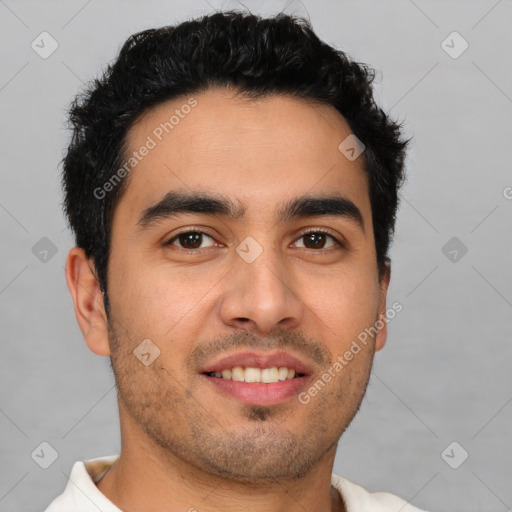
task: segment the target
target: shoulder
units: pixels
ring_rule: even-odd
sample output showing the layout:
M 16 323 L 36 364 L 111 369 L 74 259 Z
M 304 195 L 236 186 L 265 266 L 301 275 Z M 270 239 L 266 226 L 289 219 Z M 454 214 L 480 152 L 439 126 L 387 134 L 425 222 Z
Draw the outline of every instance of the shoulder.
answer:
M 107 470 L 117 459 L 119 455 L 111 455 L 93 459 L 76 461 L 73 466 L 64 491 L 53 500 L 44 511 L 45 512 L 90 512 L 98 512 L 99 509 L 103 512 L 120 512 L 120 510 L 101 493 L 95 484 Z
M 332 474 L 331 484 L 339 491 L 344 501 L 347 508 L 347 512 L 395 512 L 399 510 L 402 512 L 427 512 L 413 506 L 400 497 L 387 492 L 370 492 L 359 485 L 338 475 Z

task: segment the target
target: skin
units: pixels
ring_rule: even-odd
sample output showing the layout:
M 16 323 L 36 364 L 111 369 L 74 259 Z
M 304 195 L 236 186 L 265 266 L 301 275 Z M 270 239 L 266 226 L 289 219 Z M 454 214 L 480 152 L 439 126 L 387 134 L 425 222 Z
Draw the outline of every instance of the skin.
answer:
M 390 268 L 379 281 L 367 181 L 361 157 L 350 162 L 337 148 L 351 131 L 345 119 L 332 106 L 313 107 L 303 101 L 284 96 L 249 101 L 234 97 L 230 89 L 212 89 L 193 96 L 199 103 L 130 173 L 130 182 L 114 213 L 108 284 L 112 315 L 108 323 L 93 264 L 79 247 L 70 250 L 66 265 L 66 277 L 79 325 L 90 351 L 111 358 L 117 384 L 122 443 L 120 458 L 98 484 L 98 489 L 123 511 L 184 511 L 192 507 L 202 512 L 233 510 L 273 512 L 344 510 L 344 504 L 330 483 L 338 440 L 356 414 L 365 393 L 375 352 L 385 346 L 386 326 L 307 404 L 301 404 L 296 396 L 277 405 L 260 407 L 246 405 L 222 393 L 198 375 L 198 364 L 243 347 L 285 349 L 310 363 L 315 370 L 314 381 L 347 349 L 360 333 L 385 317 Z M 137 232 L 136 222 L 144 209 L 159 201 L 166 192 L 179 188 L 198 189 L 222 193 L 246 206 L 246 218 L 237 221 L 201 214 L 188 214 L 165 220 L 147 231 Z M 318 216 L 274 224 L 274 210 L 283 200 L 309 193 L 326 193 L 339 192 L 353 201 L 363 213 L 365 231 L 346 218 Z M 155 128 L 188 100 L 187 96 L 151 108 L 132 128 L 127 139 L 131 150 L 141 147 Z M 167 247 L 163 244 L 188 227 L 200 227 L 209 232 L 199 243 L 199 254 L 187 255 L 186 240 Z M 250 265 L 235 252 L 236 247 L 250 235 L 263 247 L 263 253 Z M 146 338 L 159 348 L 160 356 L 147 367 L 132 352 Z M 323 228 L 346 245 L 344 249 L 328 236 L 315 247 L 302 236 L 306 228 Z

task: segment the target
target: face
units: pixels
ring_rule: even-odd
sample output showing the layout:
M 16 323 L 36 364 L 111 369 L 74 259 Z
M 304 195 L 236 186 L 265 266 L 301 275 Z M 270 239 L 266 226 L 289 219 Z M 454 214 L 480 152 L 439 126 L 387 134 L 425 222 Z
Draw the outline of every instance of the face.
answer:
M 193 95 L 196 105 L 185 109 L 189 96 L 162 104 L 145 113 L 128 134 L 129 153 L 153 145 L 130 171 L 128 186 L 116 209 L 113 221 L 108 283 L 112 317 L 107 330 L 94 329 L 87 342 L 95 352 L 110 355 L 117 383 L 123 437 L 135 438 L 140 446 L 151 446 L 165 457 L 176 458 L 204 471 L 242 481 L 301 477 L 331 451 L 356 413 L 365 392 L 375 351 L 384 346 L 386 325 L 349 360 L 344 356 L 358 336 L 383 316 L 389 276 L 378 278 L 368 187 L 361 156 L 351 162 L 337 147 L 352 132 L 343 117 L 331 106 L 314 107 L 294 98 L 282 97 L 252 101 L 233 98 L 233 91 L 219 89 Z M 208 370 L 230 370 L 239 363 L 243 367 L 295 367 L 301 377 L 276 383 L 245 383 L 204 374 Z M 170 215 L 169 208 L 152 208 L 168 193 L 204 196 L 231 203 L 231 210 L 214 202 L 189 203 L 176 195 L 171 205 L 184 207 Z M 177 110 L 182 113 L 168 134 L 162 127 Z M 261 359 L 281 352 L 296 359 Z M 147 365 L 133 354 L 139 346 Z M 307 195 L 312 201 L 297 202 L 290 210 L 291 203 Z M 235 358 L 222 363 L 221 358 L 235 354 Z M 331 379 L 321 378 L 330 370 Z

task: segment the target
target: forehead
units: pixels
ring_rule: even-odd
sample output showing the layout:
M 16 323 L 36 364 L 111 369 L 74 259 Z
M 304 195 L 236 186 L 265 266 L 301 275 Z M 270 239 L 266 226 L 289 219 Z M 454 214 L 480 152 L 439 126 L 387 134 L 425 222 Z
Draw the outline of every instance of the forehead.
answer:
M 211 89 L 203 93 L 180 97 L 153 107 L 144 113 L 131 128 L 126 138 L 126 157 L 138 153 L 130 172 L 128 185 L 114 215 L 135 224 L 142 211 L 160 200 L 167 192 L 177 189 L 196 189 L 216 191 L 233 198 L 247 206 L 247 215 L 260 214 L 286 199 L 308 194 L 324 195 L 338 192 L 354 201 L 366 217 L 370 208 L 362 157 L 350 162 L 337 148 L 351 132 L 349 124 L 333 106 L 314 105 L 289 96 L 277 96 L 254 100 L 234 96 L 234 91 L 227 89 Z

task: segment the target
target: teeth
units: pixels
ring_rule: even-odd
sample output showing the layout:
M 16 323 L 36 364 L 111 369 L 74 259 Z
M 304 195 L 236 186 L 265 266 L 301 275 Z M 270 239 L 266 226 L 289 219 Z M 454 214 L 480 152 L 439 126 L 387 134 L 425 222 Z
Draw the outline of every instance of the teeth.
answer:
M 244 369 L 240 367 L 235 367 L 231 370 L 232 376 L 232 380 L 237 381 L 244 381 Z
M 230 369 L 226 369 L 221 372 L 220 371 L 212 373 L 215 377 L 242 382 L 259 383 L 275 383 L 281 381 L 293 379 L 296 374 L 295 370 L 284 367 L 274 367 L 262 369 L 251 367 L 238 367 L 240 366 Z
M 279 371 L 277 367 L 274 367 L 270 368 L 261 370 L 261 382 L 266 383 L 274 383 L 279 381 Z
M 247 367 L 245 370 L 245 374 L 244 378 L 245 382 L 252 382 L 254 383 L 261 382 L 261 371 L 259 368 L 255 368 Z
M 287 379 L 289 370 L 285 367 L 280 367 L 278 371 L 278 377 L 280 381 L 285 380 Z

